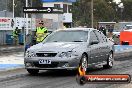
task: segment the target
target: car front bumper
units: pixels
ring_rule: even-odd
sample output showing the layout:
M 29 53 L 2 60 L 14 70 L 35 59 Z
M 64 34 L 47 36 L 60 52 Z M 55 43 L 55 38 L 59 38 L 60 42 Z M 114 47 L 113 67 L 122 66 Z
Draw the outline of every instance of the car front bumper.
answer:
M 24 62 L 26 70 L 27 69 L 31 69 L 46 70 L 59 70 L 63 69 L 70 70 L 77 69 L 79 65 L 80 61 L 80 57 L 79 56 L 77 57 L 71 57 L 67 58 L 55 57 L 31 57 L 33 58 L 29 57 L 31 58 L 27 57 L 29 58 L 24 58 Z M 51 60 L 51 64 L 39 64 L 39 60 Z

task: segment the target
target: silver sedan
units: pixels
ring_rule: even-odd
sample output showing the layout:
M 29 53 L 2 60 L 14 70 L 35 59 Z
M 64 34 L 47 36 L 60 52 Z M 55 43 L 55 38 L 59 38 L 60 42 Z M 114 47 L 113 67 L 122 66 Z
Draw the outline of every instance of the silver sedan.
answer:
M 113 65 L 114 58 L 113 60 L 114 52 L 114 44 L 101 32 L 95 29 L 91 28 L 69 28 L 62 30 L 58 30 L 52 33 L 48 36 L 46 37 L 44 41 L 29 48 L 26 52 L 24 61 L 25 65 L 25 67 L 30 74 L 35 74 L 39 72 L 39 70 L 60 70 L 58 69 L 74 70 L 81 66 L 86 70 L 89 67 L 101 65 L 105 68 L 111 68 Z

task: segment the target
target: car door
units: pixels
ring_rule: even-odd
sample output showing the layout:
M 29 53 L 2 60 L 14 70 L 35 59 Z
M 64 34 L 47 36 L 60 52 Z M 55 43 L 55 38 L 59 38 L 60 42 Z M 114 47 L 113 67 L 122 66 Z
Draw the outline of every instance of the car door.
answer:
M 102 34 L 101 37 L 102 35 L 103 43 L 103 49 L 104 57 L 103 61 L 106 61 L 110 52 L 110 45 L 109 44 L 106 36 Z
M 99 41 L 97 37 L 93 31 L 91 31 L 90 34 L 89 43 L 90 53 L 89 64 L 94 65 L 98 63 L 98 55 L 99 53 L 98 48 L 98 44 L 91 44 L 93 40 L 94 41 L 98 41 L 99 43 Z
M 95 30 L 97 31 L 94 31 L 96 34 L 100 42 L 99 43 L 99 52 L 100 50 L 99 55 L 99 60 L 98 58 L 99 62 L 107 61 L 106 60 L 108 52 L 108 45 L 106 37 L 102 32 Z

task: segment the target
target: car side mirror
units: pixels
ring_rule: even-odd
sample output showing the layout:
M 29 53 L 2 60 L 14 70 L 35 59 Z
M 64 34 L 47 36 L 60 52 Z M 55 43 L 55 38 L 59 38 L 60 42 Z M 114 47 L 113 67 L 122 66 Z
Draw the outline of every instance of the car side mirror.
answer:
M 91 45 L 98 44 L 100 42 L 96 40 L 94 40 L 89 44 Z

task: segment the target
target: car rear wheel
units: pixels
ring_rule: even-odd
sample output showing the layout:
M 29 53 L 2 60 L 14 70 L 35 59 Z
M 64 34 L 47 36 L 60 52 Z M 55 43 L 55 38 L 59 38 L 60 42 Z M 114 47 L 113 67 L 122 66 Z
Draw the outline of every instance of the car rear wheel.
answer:
M 111 51 L 108 56 L 107 63 L 107 64 L 103 66 L 103 68 L 108 69 L 108 68 L 112 68 L 113 66 L 114 58 L 113 57 L 113 53 Z
M 32 69 L 27 69 L 28 73 L 30 73 L 32 75 L 37 75 L 39 71 L 40 70 Z
M 87 58 L 86 54 L 83 54 L 81 58 L 80 65 L 85 71 L 86 73 L 88 65 Z

